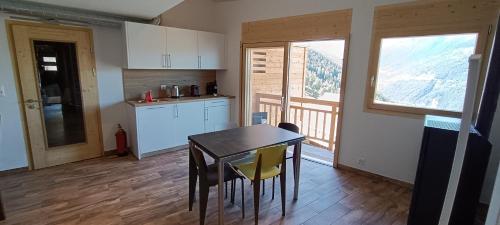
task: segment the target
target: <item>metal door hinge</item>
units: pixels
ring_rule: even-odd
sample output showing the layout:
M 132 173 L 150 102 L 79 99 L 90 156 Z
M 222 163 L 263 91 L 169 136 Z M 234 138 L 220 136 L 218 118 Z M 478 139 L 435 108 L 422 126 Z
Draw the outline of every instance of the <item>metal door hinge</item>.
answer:
M 94 77 L 96 77 L 96 69 L 94 68 L 92 68 L 92 72 Z

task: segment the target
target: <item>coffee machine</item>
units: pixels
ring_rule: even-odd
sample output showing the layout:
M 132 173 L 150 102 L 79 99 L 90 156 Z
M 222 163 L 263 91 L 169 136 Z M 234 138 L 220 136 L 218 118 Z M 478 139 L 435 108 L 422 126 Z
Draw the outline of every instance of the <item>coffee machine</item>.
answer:
M 216 81 L 212 82 L 207 83 L 207 94 L 210 95 L 217 96 L 217 85 Z

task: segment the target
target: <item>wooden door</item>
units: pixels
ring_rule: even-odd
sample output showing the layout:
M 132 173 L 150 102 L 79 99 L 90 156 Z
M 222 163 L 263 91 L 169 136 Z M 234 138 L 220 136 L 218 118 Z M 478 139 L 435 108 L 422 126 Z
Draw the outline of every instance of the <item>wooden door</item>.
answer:
M 94 57 L 92 51 L 92 32 L 88 29 L 35 23 L 9 22 L 15 58 L 17 64 L 22 104 L 25 115 L 26 131 L 31 152 L 32 167 L 37 169 L 101 156 L 103 152 L 100 125 L 97 83 L 94 65 Z
M 124 26 L 126 46 L 126 58 L 127 68 L 132 69 L 167 69 L 166 48 L 166 28 L 164 27 L 153 25 L 128 22 L 124 22 Z
M 224 35 L 215 33 L 208 32 L 198 31 L 198 45 L 199 63 L 201 69 L 225 69 L 225 39 Z
M 173 69 L 195 69 L 199 68 L 197 38 L 196 31 L 176 28 L 167 27 L 167 46 L 168 68 Z

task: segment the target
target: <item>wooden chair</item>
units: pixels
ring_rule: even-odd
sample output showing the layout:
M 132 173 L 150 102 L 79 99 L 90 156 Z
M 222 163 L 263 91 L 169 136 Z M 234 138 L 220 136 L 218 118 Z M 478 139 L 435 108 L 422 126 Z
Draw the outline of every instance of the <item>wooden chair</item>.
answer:
M 270 178 L 280 177 L 282 208 L 282 216 L 286 215 L 285 214 L 286 186 L 286 152 L 287 144 L 279 145 L 258 149 L 256 155 L 256 161 L 246 164 L 240 164 L 236 166 L 238 172 L 245 177 L 254 183 L 253 187 L 254 191 L 254 202 L 255 224 L 258 225 L 258 220 L 260 197 L 260 182 Z
M 204 225 L 208 200 L 209 189 L 210 187 L 218 185 L 218 167 L 216 164 L 208 165 L 206 163 L 203 153 L 199 150 L 195 148 L 191 148 L 191 152 L 198 170 L 199 184 L 199 200 L 200 204 L 199 208 L 200 218 L 200 225 Z M 238 174 L 229 164 L 225 164 L 224 173 L 224 181 L 226 184 L 226 198 L 227 196 L 227 182 L 232 181 L 231 188 L 232 186 L 231 195 L 231 203 L 234 203 L 234 199 L 235 185 L 234 181 L 237 179 L 241 179 L 242 206 L 242 216 L 245 217 L 244 204 L 244 182 L 243 177 Z M 194 197 L 189 203 L 189 210 L 192 211 L 192 206 L 194 202 Z

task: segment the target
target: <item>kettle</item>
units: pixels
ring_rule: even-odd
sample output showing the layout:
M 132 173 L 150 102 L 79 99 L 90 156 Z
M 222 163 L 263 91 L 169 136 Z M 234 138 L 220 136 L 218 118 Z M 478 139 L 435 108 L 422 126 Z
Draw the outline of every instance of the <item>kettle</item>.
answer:
M 173 85 L 171 91 L 171 97 L 174 98 L 180 98 L 180 89 L 178 85 Z

